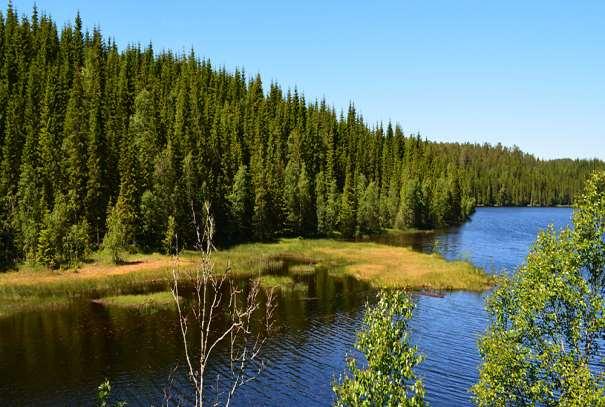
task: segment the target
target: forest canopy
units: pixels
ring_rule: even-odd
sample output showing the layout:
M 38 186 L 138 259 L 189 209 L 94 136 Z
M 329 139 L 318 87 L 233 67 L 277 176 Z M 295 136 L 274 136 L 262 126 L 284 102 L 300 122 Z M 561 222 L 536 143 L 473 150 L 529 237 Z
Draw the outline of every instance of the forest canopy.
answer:
M 598 160 L 541 160 L 514 147 L 430 142 L 417 135 L 405 135 L 397 123 L 368 125 L 352 104 L 345 112 L 338 112 L 324 101 L 308 101 L 297 89 L 285 91 L 275 83 L 264 85 L 259 75 L 249 77 L 242 69 L 231 72 L 193 54 L 181 55 L 168 51 L 156 53 L 152 47 L 130 46 L 121 50 L 97 28 L 85 32 L 79 14 L 73 23 L 59 29 L 53 20 L 34 9 L 30 16 L 18 15 L 10 3 L 5 13 L 0 13 L 0 265 L 23 260 L 53 267 L 82 258 L 88 250 L 123 241 L 146 252 L 163 248 L 167 234 L 178 237 L 183 248 L 194 244 L 193 216 L 205 201 L 211 203 L 219 245 L 284 236 L 338 236 L 347 238 L 391 228 L 435 228 L 458 224 L 467 219 L 477 205 L 569 205 L 589 172 L 605 166 Z M 109 229 L 121 234 L 105 236 Z

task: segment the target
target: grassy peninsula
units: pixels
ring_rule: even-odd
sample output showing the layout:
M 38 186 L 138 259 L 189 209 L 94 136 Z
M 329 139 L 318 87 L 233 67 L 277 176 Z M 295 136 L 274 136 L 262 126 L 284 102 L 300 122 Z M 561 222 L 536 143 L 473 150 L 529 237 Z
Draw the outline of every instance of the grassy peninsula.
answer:
M 234 277 L 245 278 L 261 276 L 261 284 L 267 287 L 282 286 L 285 295 L 292 284 L 292 276 L 311 274 L 321 267 L 335 275 L 349 275 L 376 288 L 393 287 L 415 290 L 429 289 L 481 291 L 493 286 L 493 277 L 465 261 L 448 261 L 436 254 L 430 255 L 416 252 L 410 249 L 374 243 L 359 243 L 322 239 L 283 239 L 273 243 L 255 243 L 239 245 L 226 250 L 217 251 L 214 257 L 216 271 L 231 267 Z M 61 306 L 76 298 L 97 298 L 165 291 L 169 288 L 174 267 L 185 269 L 195 267 L 198 253 L 185 250 L 177 260 L 172 257 L 159 254 L 139 254 L 126 256 L 123 264 L 114 265 L 106 255 L 98 254 L 79 268 L 56 271 L 22 265 L 15 271 L 0 274 L 0 316 L 23 310 L 42 307 Z

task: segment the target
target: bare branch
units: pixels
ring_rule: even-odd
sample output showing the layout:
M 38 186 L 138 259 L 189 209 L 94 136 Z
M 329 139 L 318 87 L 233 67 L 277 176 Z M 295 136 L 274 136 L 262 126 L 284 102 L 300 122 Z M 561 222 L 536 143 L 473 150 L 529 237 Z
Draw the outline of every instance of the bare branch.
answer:
M 226 387 L 224 404 L 229 405 L 238 388 L 256 378 L 265 367 L 260 358 L 261 350 L 272 327 L 273 314 L 275 309 L 275 300 L 273 290 L 266 292 L 265 315 L 258 315 L 261 308 L 260 296 L 261 292 L 258 281 L 250 281 L 247 293 L 232 278 L 230 265 L 218 274 L 215 270 L 212 255 L 216 249 L 213 244 L 214 222 L 210 215 L 210 207 L 208 203 L 204 204 L 205 217 L 202 233 L 197 222 L 193 201 L 191 207 L 197 242 L 196 246 L 201 256 L 198 267 L 186 274 L 193 287 L 193 296 L 188 313 L 182 307 L 179 300 L 179 272 L 177 260 L 173 269 L 173 281 L 172 294 L 177 304 L 180 332 L 182 338 L 189 379 L 195 392 L 195 407 L 204 405 L 204 381 L 207 367 L 220 344 L 227 343 L 230 371 L 230 383 Z M 199 351 L 194 360 L 190 347 L 188 314 L 194 318 L 199 334 Z M 228 317 L 228 323 L 218 331 L 217 317 L 224 314 Z M 216 380 L 216 397 L 213 404 L 219 406 L 221 393 L 218 374 Z M 261 317 L 263 329 L 254 334 L 253 323 Z

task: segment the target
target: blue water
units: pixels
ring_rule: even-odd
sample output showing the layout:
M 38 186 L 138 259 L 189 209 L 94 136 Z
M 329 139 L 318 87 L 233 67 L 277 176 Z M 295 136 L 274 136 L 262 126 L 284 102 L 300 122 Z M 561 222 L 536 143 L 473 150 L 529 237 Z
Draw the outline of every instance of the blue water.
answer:
M 499 272 L 503 271 L 512 272 L 523 262 L 539 231 L 544 229 L 549 225 L 553 225 L 558 229 L 570 224 L 572 212 L 571 208 L 478 208 L 471 220 L 460 227 L 453 229 L 442 235 L 437 237 L 439 251 L 447 258 L 467 258 L 479 267 Z
M 427 400 L 433 406 L 459 406 L 472 404 L 468 390 L 478 380 L 479 355 L 476 342 L 488 326 L 488 318 L 484 308 L 484 294 L 457 292 L 442 298 L 420 296 L 412 323 L 413 338 L 427 358 L 418 369 L 427 389 Z M 551 224 L 560 229 L 570 223 L 572 211 L 568 208 L 478 208 L 470 222 L 421 242 L 422 249 L 426 251 L 437 250 L 449 259 L 467 259 L 478 266 L 497 273 L 512 273 L 522 264 L 536 238 L 538 232 Z
M 0 320 L 0 405 L 58 405 L 93 405 L 97 386 L 107 377 L 111 379 L 116 398 L 129 401 L 129 406 L 161 404 L 165 393 L 186 405 L 190 394 L 183 368 L 182 352 L 175 315 L 167 311 L 144 316 L 128 311 L 110 311 L 89 302 L 80 302 L 62 310 L 26 313 Z M 242 388 L 234 401 L 234 405 L 330 405 L 333 399 L 331 383 L 345 367 L 345 357 L 351 353 L 356 331 L 360 325 L 363 303 L 373 292 L 350 278 L 336 279 L 323 272 L 304 280 L 309 291 L 280 298 L 277 319 L 277 332 L 264 348 L 266 370 L 254 381 Z M 426 358 L 417 371 L 425 383 L 428 401 L 434 406 L 457 406 L 470 404 L 469 387 L 476 381 L 479 361 L 476 342 L 487 326 L 487 316 L 483 309 L 483 295 L 459 292 L 441 298 L 418 296 L 416 310 L 411 324 L 412 338 Z M 512 273 L 523 261 L 538 232 L 550 224 L 561 227 L 569 223 L 572 210 L 564 208 L 479 208 L 470 221 L 461 227 L 438 233 L 422 233 L 402 240 L 385 243 L 409 245 L 424 252 L 438 251 L 450 259 L 463 258 L 494 272 Z M 219 355 L 212 372 L 225 372 L 224 360 Z

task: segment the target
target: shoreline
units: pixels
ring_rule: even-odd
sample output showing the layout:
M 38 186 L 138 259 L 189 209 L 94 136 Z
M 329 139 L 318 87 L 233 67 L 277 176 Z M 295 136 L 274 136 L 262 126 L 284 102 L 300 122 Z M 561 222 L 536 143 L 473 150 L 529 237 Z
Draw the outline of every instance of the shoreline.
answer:
M 282 239 L 275 243 L 248 243 L 215 252 L 213 258 L 216 270 L 223 270 L 230 266 L 233 278 L 249 278 L 274 275 L 295 275 L 302 268 L 315 269 L 324 268 L 333 276 L 350 276 L 375 288 L 397 288 L 412 291 L 469 291 L 480 292 L 491 289 L 498 279 L 466 261 L 449 261 L 436 254 L 425 254 L 406 248 L 368 242 L 348 242 L 326 239 Z M 85 264 L 77 270 L 53 271 L 34 267 L 20 266 L 17 270 L 0 274 L 0 317 L 28 310 L 64 306 L 74 299 L 98 299 L 102 297 L 136 294 L 169 290 L 174 266 L 183 271 L 195 267 L 198 253 L 186 251 L 179 256 L 177 265 L 174 257 L 158 254 L 139 254 L 127 256 L 125 264 L 112 265 L 98 253 L 94 262 Z

